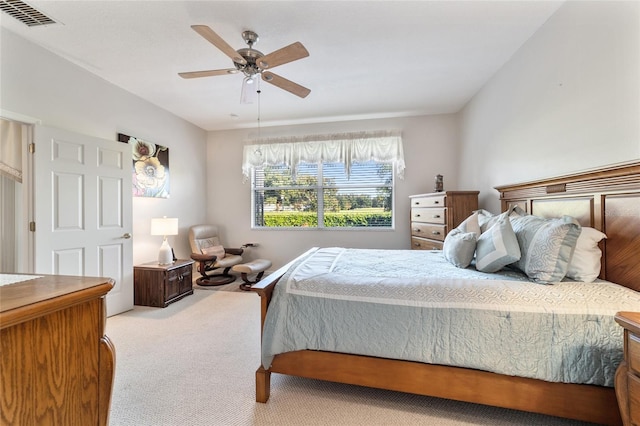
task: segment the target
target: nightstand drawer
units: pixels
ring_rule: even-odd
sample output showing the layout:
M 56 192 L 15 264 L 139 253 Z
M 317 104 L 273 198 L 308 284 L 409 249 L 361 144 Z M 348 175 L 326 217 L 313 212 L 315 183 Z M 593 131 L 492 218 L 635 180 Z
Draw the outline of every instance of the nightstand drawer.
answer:
M 445 217 L 446 208 L 412 208 L 411 213 L 411 220 L 413 221 L 433 223 L 444 224 L 446 215 Z
M 423 197 L 413 198 L 411 203 L 411 207 L 444 207 L 446 199 L 445 195 L 441 195 L 443 196 Z
M 635 373 L 635 374 L 640 375 L 640 337 L 628 331 L 628 348 L 627 346 L 628 354 L 628 361 L 629 369 Z
M 426 223 L 412 222 L 411 226 L 411 235 L 415 236 L 443 241 L 446 235 L 447 231 L 447 227 L 443 225 L 430 224 Z
M 443 243 L 438 241 L 428 240 L 423 238 L 415 237 L 411 238 L 412 249 L 423 250 L 442 250 Z

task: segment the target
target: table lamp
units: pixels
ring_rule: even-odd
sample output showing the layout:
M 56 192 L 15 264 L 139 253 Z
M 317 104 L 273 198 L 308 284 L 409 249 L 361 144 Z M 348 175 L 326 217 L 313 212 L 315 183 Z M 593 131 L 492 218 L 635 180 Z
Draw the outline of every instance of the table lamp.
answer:
M 159 265 L 168 265 L 173 263 L 173 252 L 167 240 L 167 235 L 178 235 L 178 218 L 167 218 L 166 216 L 162 218 L 152 218 L 151 225 L 151 235 L 163 235 L 163 241 L 159 251 L 158 262 Z

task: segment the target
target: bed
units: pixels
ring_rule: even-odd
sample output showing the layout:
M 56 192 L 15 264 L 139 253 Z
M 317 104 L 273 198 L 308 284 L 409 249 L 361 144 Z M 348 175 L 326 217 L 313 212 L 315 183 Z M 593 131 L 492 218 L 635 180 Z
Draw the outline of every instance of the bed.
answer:
M 519 370 L 499 369 L 495 372 L 483 365 L 468 367 L 454 366 L 434 356 L 438 350 L 429 352 L 430 362 L 400 359 L 392 355 L 379 356 L 358 354 L 338 344 L 333 350 L 311 350 L 292 347 L 290 351 L 269 353 L 271 331 L 265 325 L 271 302 L 276 307 L 280 300 L 272 297 L 284 291 L 284 286 L 290 286 L 293 270 L 305 265 L 318 251 L 313 248 L 252 287 L 260 295 L 263 333 L 263 362 L 256 372 L 256 401 L 265 402 L 269 399 L 271 373 L 276 373 L 393 390 L 534 412 L 597 423 L 614 425 L 622 423 L 612 382 L 612 367 L 600 368 L 600 379 L 569 379 L 553 377 L 519 375 Z M 503 212 L 518 209 L 524 213 L 546 218 L 554 218 L 566 215 L 573 217 L 580 225 L 604 232 L 608 236 L 599 243 L 602 254 L 599 278 L 613 284 L 598 281 L 592 285 L 611 285 L 621 292 L 613 298 L 624 298 L 627 304 L 619 305 L 627 311 L 640 298 L 640 264 L 640 162 L 636 161 L 584 172 L 519 184 L 496 187 L 499 193 Z M 602 352 L 600 358 L 610 357 L 609 363 L 621 360 L 621 350 L 613 351 L 608 347 L 593 350 Z M 621 344 L 622 332 L 619 328 L 606 331 L 612 337 L 606 344 Z M 518 287 L 526 284 L 509 275 L 501 285 Z M 587 314 L 607 314 L 607 322 L 613 322 L 611 310 L 606 311 L 603 304 L 603 312 L 591 312 Z M 318 260 L 334 266 L 335 260 L 320 259 L 331 254 L 325 250 Z M 546 286 L 529 283 L 529 288 L 548 287 L 560 289 L 560 285 Z M 333 255 L 340 257 L 342 248 L 335 248 Z M 401 281 L 410 283 L 413 278 L 402 276 Z M 334 295 L 333 299 L 345 300 L 344 296 Z M 605 321 L 595 317 L 593 324 Z

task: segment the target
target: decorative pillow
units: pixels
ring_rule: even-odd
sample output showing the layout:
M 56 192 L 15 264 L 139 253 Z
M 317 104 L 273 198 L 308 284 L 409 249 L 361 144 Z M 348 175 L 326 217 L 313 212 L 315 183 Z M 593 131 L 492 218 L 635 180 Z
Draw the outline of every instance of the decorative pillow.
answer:
M 484 232 L 488 229 L 494 224 L 497 219 L 498 215 L 496 215 L 484 209 L 480 209 L 473 212 L 478 215 L 478 222 L 482 232 Z
M 490 273 L 497 272 L 505 266 L 519 260 L 521 255 L 516 236 L 512 228 L 509 217 L 509 212 L 505 212 L 497 217 L 494 224 L 479 236 L 476 247 L 476 269 L 480 271 Z
M 474 212 L 474 213 L 478 213 L 478 221 L 481 228 L 481 232 L 484 232 L 496 223 L 500 215 L 496 215 L 484 209 L 481 209 Z M 510 218 L 522 216 L 527 215 L 527 213 L 517 205 L 512 207 L 508 211 L 508 215 Z
M 566 276 L 577 281 L 588 282 L 592 282 L 600 275 L 602 253 L 598 245 L 601 240 L 607 238 L 605 234 L 593 228 L 587 227 L 582 227 L 581 232 L 577 240 L 576 246 L 573 255 L 569 264 Z
M 203 248 L 201 249 L 202 253 L 203 254 L 210 255 L 214 255 L 217 257 L 216 260 L 219 260 L 225 257 L 225 251 L 223 246 L 221 245 L 216 245 L 218 246 L 214 246 Z
M 529 215 L 529 214 L 517 205 L 515 205 L 509 209 L 509 215 L 511 218 L 516 217 L 520 217 Z
M 567 273 L 569 263 L 574 251 L 581 227 L 575 219 L 569 216 L 556 219 L 546 219 L 529 214 L 511 218 L 511 223 L 516 234 L 522 255 L 519 261 L 512 265 L 522 271 L 533 280 L 540 283 L 549 283 L 561 281 Z
M 443 244 L 443 254 L 445 259 L 457 267 L 462 268 L 468 267 L 472 260 L 475 252 L 477 235 L 475 232 L 463 232 L 456 228 L 447 234 Z
M 477 238 L 481 233 L 481 231 L 478 218 L 480 214 L 476 211 L 466 219 L 458 225 L 456 229 L 463 233 L 475 233 Z

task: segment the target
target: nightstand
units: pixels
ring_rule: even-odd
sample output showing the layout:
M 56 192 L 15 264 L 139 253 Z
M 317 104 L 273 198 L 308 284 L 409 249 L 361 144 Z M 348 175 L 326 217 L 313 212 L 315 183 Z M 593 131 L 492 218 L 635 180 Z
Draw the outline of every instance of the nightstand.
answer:
M 134 304 L 139 305 L 157 307 L 164 307 L 193 293 L 192 280 L 192 270 L 193 260 L 177 260 L 173 264 L 167 265 L 159 265 L 156 261 L 134 266 Z
M 640 425 L 640 312 L 617 312 L 615 319 L 624 329 L 624 359 L 616 371 L 615 382 L 616 395 L 618 400 L 622 418 L 625 426 Z

